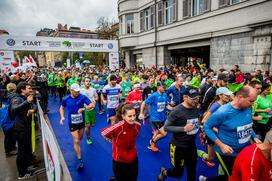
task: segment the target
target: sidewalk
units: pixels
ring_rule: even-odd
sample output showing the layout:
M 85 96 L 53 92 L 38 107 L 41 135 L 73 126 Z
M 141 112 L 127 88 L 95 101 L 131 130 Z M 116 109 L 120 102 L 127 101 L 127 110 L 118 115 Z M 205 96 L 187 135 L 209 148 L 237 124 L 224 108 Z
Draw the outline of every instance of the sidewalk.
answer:
M 0 166 L 1 164 L 0 171 L 0 180 L 3 181 L 16 181 L 18 177 L 17 169 L 16 164 L 16 156 L 14 156 L 6 158 L 6 156 L 4 150 L 4 136 L 3 132 L 0 127 Z M 37 158 L 42 160 L 42 162 L 40 166 L 40 168 L 44 168 L 43 155 L 42 143 L 42 139 L 41 136 L 38 136 L 39 139 L 37 140 L 36 145 L 36 154 Z M 25 181 L 47 181 L 46 173 L 42 173 L 30 179 L 25 179 Z M 39 134 L 41 133 L 36 133 Z

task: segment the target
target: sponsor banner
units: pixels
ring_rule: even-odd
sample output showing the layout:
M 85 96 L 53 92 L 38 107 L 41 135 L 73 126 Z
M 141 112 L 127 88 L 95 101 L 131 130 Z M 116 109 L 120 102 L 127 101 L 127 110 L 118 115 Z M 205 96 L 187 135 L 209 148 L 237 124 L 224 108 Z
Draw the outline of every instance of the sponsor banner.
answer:
M 118 41 L 116 40 L 111 40 L 89 39 L 66 38 L 52 37 L 39 37 L 41 36 L 36 37 L 10 36 L 9 36 L 4 35 L 0 36 L 0 50 L 17 50 L 40 51 L 60 51 L 83 52 L 118 52 Z
M 109 66 L 111 70 L 114 70 L 119 69 L 119 54 L 117 53 L 109 53 Z
M 58 149 L 56 140 L 55 140 L 52 132 L 46 121 L 43 116 L 43 112 L 41 109 L 40 105 L 38 105 L 40 121 L 41 121 L 41 125 L 42 135 L 43 145 L 44 159 L 47 176 L 48 181 L 60 181 L 61 179 L 61 169 L 60 158 L 60 154 Z
M 2 73 L 5 73 L 13 71 L 18 65 L 17 61 L 16 63 L 15 61 L 14 52 L 12 51 L 0 51 L 0 68 Z

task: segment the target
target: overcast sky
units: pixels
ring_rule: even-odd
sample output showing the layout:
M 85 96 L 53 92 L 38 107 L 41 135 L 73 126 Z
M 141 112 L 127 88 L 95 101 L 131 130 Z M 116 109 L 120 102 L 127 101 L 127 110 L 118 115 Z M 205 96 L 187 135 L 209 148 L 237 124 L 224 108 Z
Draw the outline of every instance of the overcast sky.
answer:
M 94 30 L 97 25 L 97 20 L 101 17 L 108 17 L 110 21 L 113 19 L 117 22 L 117 0 L 0 0 L 0 29 L 3 29 L 9 32 L 10 35 L 27 36 L 35 36 L 37 31 L 38 31 L 42 28 L 48 28 L 55 29 L 58 23 L 67 24 L 68 27 L 73 26 L 77 26 L 85 29 L 89 29 Z

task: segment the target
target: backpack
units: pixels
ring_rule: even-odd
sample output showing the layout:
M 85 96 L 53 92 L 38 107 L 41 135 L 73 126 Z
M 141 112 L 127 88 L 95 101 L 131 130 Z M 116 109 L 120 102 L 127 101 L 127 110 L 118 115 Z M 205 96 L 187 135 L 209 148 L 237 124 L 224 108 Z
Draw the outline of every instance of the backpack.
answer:
M 10 104 L 5 105 L 4 107 L 0 108 L 0 125 L 2 128 L 4 132 L 8 132 L 9 131 L 13 128 L 15 121 L 16 116 L 15 115 L 12 119 L 10 116 L 9 112 Z M 22 98 L 19 99 L 22 100 Z

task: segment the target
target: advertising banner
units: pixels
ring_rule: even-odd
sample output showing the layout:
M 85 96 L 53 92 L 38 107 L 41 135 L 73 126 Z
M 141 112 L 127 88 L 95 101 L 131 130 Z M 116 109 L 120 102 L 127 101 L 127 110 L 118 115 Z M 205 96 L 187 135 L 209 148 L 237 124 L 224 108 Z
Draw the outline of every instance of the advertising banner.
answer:
M 66 38 L 52 37 L 43 37 L 11 36 L 4 35 L 0 36 L 0 50 L 17 50 L 40 51 L 59 51 L 82 52 L 118 52 L 118 41 L 116 40 L 111 40 L 89 39 Z
M 109 64 L 110 70 L 114 70 L 119 69 L 119 54 L 117 53 L 109 53 Z
M 61 176 L 60 157 L 60 153 L 59 153 L 56 141 L 51 130 L 43 116 L 43 113 L 40 106 L 38 106 L 40 116 L 39 114 L 39 116 L 41 120 L 41 126 L 43 143 L 44 159 L 47 176 L 48 181 L 59 181 L 61 180 Z
M 16 63 L 15 61 L 14 52 L 12 51 L 0 51 L 0 68 L 2 73 L 5 73 L 13 71 L 18 65 L 17 61 Z

